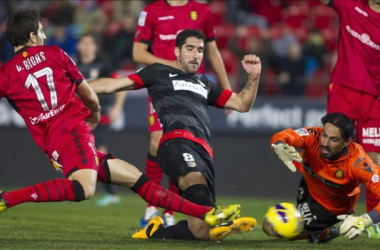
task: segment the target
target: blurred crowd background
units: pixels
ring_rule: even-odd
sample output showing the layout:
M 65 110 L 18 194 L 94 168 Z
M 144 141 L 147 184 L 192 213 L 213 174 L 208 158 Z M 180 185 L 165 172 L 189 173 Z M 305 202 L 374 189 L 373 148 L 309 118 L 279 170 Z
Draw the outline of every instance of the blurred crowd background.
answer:
M 317 0 L 211 0 L 202 2 L 208 3 L 213 14 L 217 38 L 216 42 L 221 52 L 233 89 L 238 92 L 245 84 L 246 80 L 240 63 L 241 57 L 247 53 L 253 53 L 260 56 L 263 66 L 260 95 L 289 96 L 298 96 L 312 99 L 325 98 L 330 78 L 330 74 L 336 59 L 336 47 L 338 31 L 338 19 L 336 13 L 331 9 L 323 5 Z M 82 34 L 93 33 L 98 41 L 102 58 L 109 61 L 114 71 L 122 75 L 129 73 L 140 67 L 132 62 L 132 50 L 133 38 L 139 14 L 145 5 L 153 1 L 143 0 L 113 1 L 101 0 L 83 1 L 79 0 L 29 1 L 0 1 L 0 65 L 10 59 L 13 55 L 13 48 L 8 42 L 5 35 L 5 26 L 7 15 L 17 8 L 33 8 L 39 10 L 42 16 L 42 21 L 47 36 L 46 45 L 58 45 L 70 55 L 75 58 L 77 54 L 77 41 Z M 212 80 L 214 75 L 206 63 L 207 74 Z

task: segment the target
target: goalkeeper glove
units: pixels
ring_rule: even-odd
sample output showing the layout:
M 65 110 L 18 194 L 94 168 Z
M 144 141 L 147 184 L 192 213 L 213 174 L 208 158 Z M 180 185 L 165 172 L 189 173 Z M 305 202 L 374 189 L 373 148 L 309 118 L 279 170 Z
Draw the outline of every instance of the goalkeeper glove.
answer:
M 303 161 L 301 157 L 294 147 L 289 145 L 285 143 L 280 143 L 276 144 L 271 145 L 275 152 L 278 156 L 289 169 L 292 172 L 296 172 L 296 168 L 292 161 L 296 161 L 297 162 L 302 163 Z
M 366 214 L 360 215 L 362 216 L 344 215 L 338 215 L 337 218 L 338 219 L 343 221 L 339 228 L 340 234 L 345 236 L 347 238 L 352 240 L 359 236 L 361 233 L 365 228 L 370 226 L 373 224 L 372 220 L 369 215 L 365 213 Z

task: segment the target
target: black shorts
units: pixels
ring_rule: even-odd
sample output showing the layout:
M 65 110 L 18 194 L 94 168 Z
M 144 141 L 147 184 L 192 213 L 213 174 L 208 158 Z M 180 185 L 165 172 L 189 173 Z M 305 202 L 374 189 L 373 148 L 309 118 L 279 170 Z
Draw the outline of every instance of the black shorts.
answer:
M 184 176 L 192 172 L 199 172 L 204 175 L 208 183 L 208 189 L 210 196 L 215 202 L 215 189 L 214 182 L 215 176 L 213 159 L 201 145 L 192 141 L 180 138 L 165 140 L 160 146 L 157 153 L 158 161 L 160 167 L 167 176 L 168 174 L 170 180 L 177 185 L 179 177 Z
M 299 187 L 298 191 L 297 200 L 297 207 L 305 221 L 305 230 L 310 232 L 314 232 L 322 230 L 335 224 L 339 221 L 336 215 L 330 212 L 325 208 L 313 199 L 310 194 L 306 183 L 304 177 L 302 177 Z

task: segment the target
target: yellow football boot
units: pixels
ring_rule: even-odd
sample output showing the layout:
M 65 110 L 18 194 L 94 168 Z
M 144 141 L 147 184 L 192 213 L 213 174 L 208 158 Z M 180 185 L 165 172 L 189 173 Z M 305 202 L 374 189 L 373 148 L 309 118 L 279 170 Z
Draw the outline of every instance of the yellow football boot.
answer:
M 132 235 L 132 238 L 135 239 L 146 239 L 150 238 L 157 229 L 164 224 L 164 223 L 161 217 L 159 216 L 157 216 L 148 221 L 148 225 L 138 231 Z
M 232 224 L 227 226 L 222 226 L 214 228 L 210 230 L 210 240 L 216 241 L 220 241 L 232 234 L 240 234 L 245 233 L 251 231 L 255 227 L 257 223 L 256 219 L 255 219 L 251 217 L 241 217 L 241 218 L 234 219 Z

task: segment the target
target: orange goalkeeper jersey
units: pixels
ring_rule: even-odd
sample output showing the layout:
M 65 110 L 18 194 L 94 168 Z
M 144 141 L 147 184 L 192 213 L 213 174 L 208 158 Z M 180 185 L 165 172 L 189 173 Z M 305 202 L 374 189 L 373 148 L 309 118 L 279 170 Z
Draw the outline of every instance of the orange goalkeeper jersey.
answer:
M 282 141 L 296 148 L 303 149 L 300 154 L 303 159 L 303 164 L 295 163 L 296 167 L 304 176 L 311 196 L 321 205 L 334 214 L 344 214 L 352 212 L 360 194 L 359 184 L 362 183 L 380 199 L 379 167 L 375 165 L 360 145 L 351 141 L 348 147 L 348 152 L 335 160 L 330 160 L 320 157 L 320 140 L 323 128 L 317 127 L 312 127 L 308 128 L 301 128 L 296 130 L 288 129 L 274 134 L 271 140 L 271 144 L 278 141 Z M 380 214 L 380 203 L 375 208 Z

